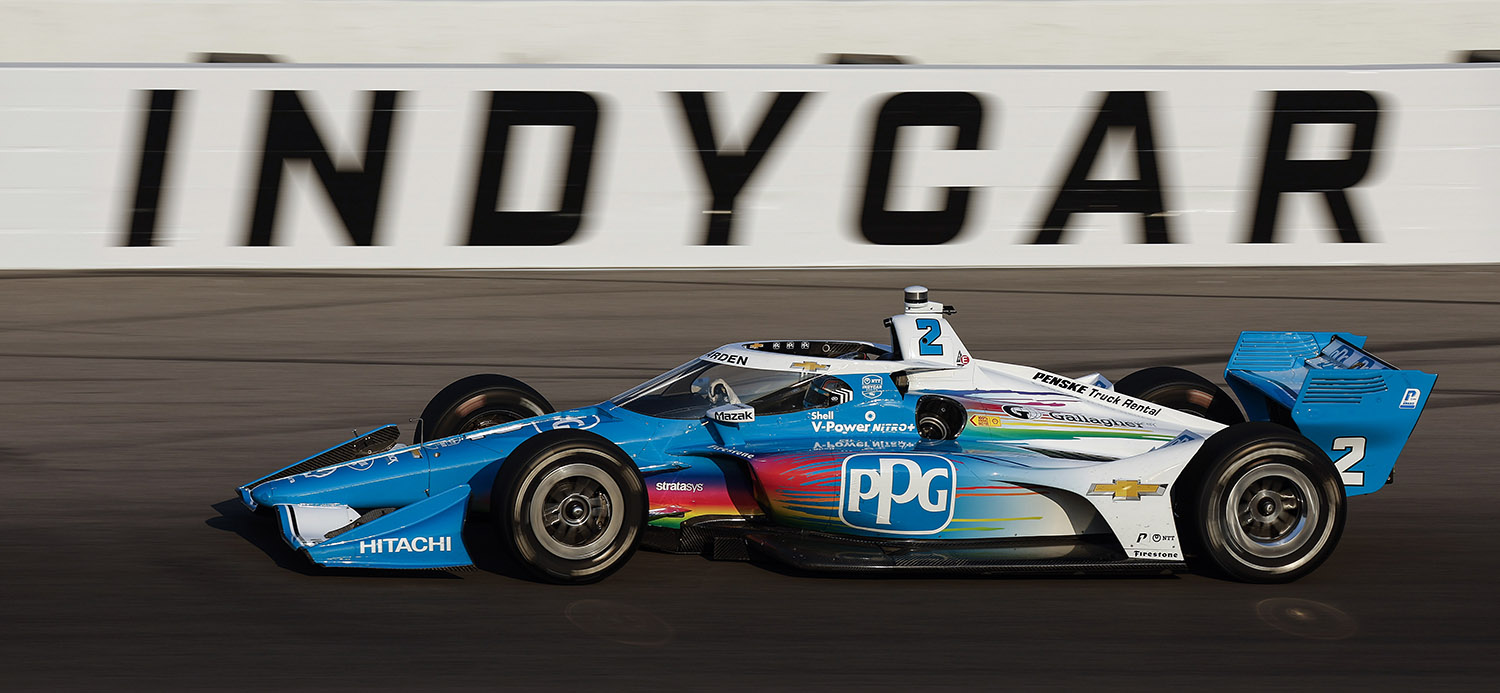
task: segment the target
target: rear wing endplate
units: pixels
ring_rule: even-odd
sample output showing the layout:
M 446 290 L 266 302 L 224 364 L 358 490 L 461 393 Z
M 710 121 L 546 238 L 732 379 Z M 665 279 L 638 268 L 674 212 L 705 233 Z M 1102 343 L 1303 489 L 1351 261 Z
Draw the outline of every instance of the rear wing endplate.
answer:
M 1249 418 L 1290 424 L 1327 452 L 1337 467 L 1349 496 L 1379 491 L 1392 477 L 1393 467 L 1430 396 L 1437 376 L 1419 371 L 1399 369 L 1363 349 L 1366 337 L 1336 332 L 1242 332 L 1225 372 L 1226 382 L 1235 390 Z

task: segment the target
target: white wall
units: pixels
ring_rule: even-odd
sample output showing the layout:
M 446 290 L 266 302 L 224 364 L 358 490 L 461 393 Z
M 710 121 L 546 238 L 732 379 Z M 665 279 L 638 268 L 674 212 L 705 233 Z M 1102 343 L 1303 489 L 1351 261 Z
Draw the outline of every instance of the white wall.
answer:
M 414 0 L 0 0 L 0 62 L 181 62 L 207 51 L 271 53 L 302 63 L 812 64 L 827 52 L 907 54 L 923 64 L 1056 65 L 1295 65 L 1408 64 L 1449 62 L 1456 51 L 1500 48 L 1500 3 L 1484 0 L 1028 0 L 906 2 L 738 0 L 465 0 L 457 2 Z
M 1411 263 L 1500 262 L 1494 219 L 1500 219 L 1500 68 L 1462 66 L 1416 69 L 1027 69 L 892 67 L 720 68 L 116 67 L 0 67 L 0 268 L 195 267 L 665 267 Z M 578 230 L 562 245 L 469 246 L 491 92 L 495 91 L 582 91 L 598 105 L 597 130 Z M 1056 244 L 1038 243 L 1038 234 L 1094 123 L 1106 91 L 1147 91 L 1150 124 L 1164 207 L 1157 219 L 1171 243 L 1145 244 L 1143 214 L 1084 213 L 1072 215 Z M 1323 193 L 1283 193 L 1271 243 L 1249 243 L 1266 160 L 1351 161 L 1358 125 L 1293 125 L 1287 154 L 1266 155 L 1277 90 L 1365 93 L 1374 105 L 1371 165 L 1345 185 L 1361 243 L 1341 242 Z M 369 189 L 380 191 L 370 247 L 358 247 L 333 202 L 373 205 L 371 193 L 333 193 L 305 159 L 266 169 L 282 173 L 266 247 L 250 247 L 256 207 L 271 198 L 260 188 L 271 90 L 296 90 L 312 124 L 333 166 L 352 179 L 373 169 L 365 152 L 371 90 L 398 91 L 384 172 Z M 944 226 L 924 221 L 898 244 L 872 243 L 864 219 L 874 136 L 883 106 L 897 92 L 951 92 L 981 106 L 973 149 L 955 150 L 956 125 L 900 127 L 883 210 L 922 212 L 941 209 L 952 187 L 971 188 L 954 238 L 927 245 Z M 714 208 L 680 92 L 706 91 L 716 147 L 727 155 L 740 152 L 761 124 L 772 92 L 808 92 L 736 199 L 728 246 L 705 245 Z M 573 128 L 513 127 L 493 210 L 546 212 L 559 209 Z M 136 214 L 151 89 L 177 92 L 163 178 L 154 225 L 141 227 Z M 1118 126 L 1101 142 L 1089 185 L 1144 177 L 1135 154 L 1141 129 Z M 971 117 L 941 106 L 926 113 L 940 122 Z M 150 247 L 126 247 L 132 228 L 144 233 Z M 501 223 L 525 242 L 530 226 Z

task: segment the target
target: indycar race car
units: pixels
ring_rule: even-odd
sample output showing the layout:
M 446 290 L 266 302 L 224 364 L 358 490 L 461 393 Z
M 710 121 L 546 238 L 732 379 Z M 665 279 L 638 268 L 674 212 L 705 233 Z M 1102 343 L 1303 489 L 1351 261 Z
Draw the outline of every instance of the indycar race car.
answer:
M 1289 582 L 1312 571 L 1333 552 L 1345 520 L 1346 497 L 1382 489 L 1434 386 L 1436 375 L 1395 368 L 1362 349 L 1365 337 L 1333 332 L 1243 332 L 1228 362 L 1225 377 L 1244 408 L 1203 377 L 1178 368 L 1148 368 L 1111 383 L 1099 374 L 1071 378 L 1030 367 L 974 359 L 946 318 L 955 312 L 917 286 L 906 288 L 904 312 L 887 319 L 892 344 L 826 340 L 761 340 L 722 346 L 597 405 L 559 412 L 527 384 L 499 375 L 472 375 L 443 388 L 421 413 L 412 445 L 397 445 L 397 427 L 386 425 L 238 488 L 244 505 L 275 517 L 287 544 L 321 566 L 404 569 L 453 568 L 473 563 L 462 536 L 467 520 L 481 513 L 513 559 L 540 579 L 571 584 L 599 580 L 620 568 L 639 546 L 712 558 L 777 562 L 805 570 L 1073 573 L 1105 571 L 1160 573 L 1190 568 L 1251 582 Z

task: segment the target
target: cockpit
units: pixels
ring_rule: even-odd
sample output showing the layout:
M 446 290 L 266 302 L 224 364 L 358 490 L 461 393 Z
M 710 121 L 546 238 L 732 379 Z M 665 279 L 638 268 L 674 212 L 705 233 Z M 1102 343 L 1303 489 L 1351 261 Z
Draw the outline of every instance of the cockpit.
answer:
M 705 416 L 709 409 L 728 404 L 746 404 L 754 407 L 757 415 L 766 416 L 835 406 L 853 400 L 853 389 L 839 377 L 799 371 L 757 369 L 697 359 L 613 398 L 612 403 L 632 412 L 653 417 L 675 419 L 695 419 Z

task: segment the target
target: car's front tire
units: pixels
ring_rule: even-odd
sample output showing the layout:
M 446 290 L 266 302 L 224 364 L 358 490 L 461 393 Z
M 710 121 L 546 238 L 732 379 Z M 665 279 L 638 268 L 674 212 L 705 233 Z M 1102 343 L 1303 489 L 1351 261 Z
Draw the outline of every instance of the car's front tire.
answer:
M 414 443 L 422 443 L 526 418 L 552 413 L 555 409 L 541 394 L 521 381 L 501 375 L 479 374 L 460 379 L 441 390 L 423 410 Z
M 1274 583 L 1294 581 L 1315 569 L 1334 551 L 1346 518 L 1346 495 L 1337 470 L 1324 452 L 1301 435 L 1275 423 L 1253 422 L 1232 426 L 1210 437 L 1190 467 L 1185 486 L 1177 496 L 1179 502 L 1188 501 L 1191 530 L 1186 538 L 1197 553 L 1198 566 L 1245 582 Z
M 638 469 L 624 452 L 604 438 L 588 431 L 552 430 L 531 437 L 507 456 L 496 477 L 492 500 L 500 541 L 517 561 L 538 578 L 554 583 L 577 584 L 599 581 L 619 569 L 637 549 L 647 517 L 647 493 Z

